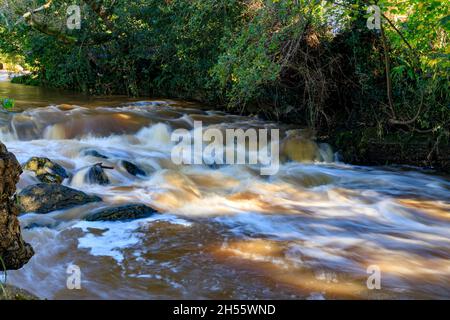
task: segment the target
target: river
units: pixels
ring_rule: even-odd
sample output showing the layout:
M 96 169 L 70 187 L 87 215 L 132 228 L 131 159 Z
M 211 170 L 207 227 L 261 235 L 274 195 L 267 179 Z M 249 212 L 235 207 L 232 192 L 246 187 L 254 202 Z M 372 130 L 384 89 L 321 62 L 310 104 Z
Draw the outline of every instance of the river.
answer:
M 262 121 L 255 118 L 230 115 L 190 103 L 166 100 L 135 101 L 122 97 L 93 98 L 66 92 L 0 82 L 0 96 L 17 99 L 16 109 L 11 112 L 0 111 L 0 139 L 22 164 L 34 156 L 48 157 L 64 166 L 74 177 L 63 182 L 67 186 L 100 196 L 103 202 L 45 214 L 27 214 L 20 217 L 24 238 L 34 246 L 36 254 L 24 269 L 7 273 L 7 282 L 47 299 L 236 299 L 437 299 L 450 298 L 450 179 L 429 171 L 399 166 L 381 167 L 352 166 L 337 161 L 325 146 L 311 142 L 326 155 L 320 159 L 308 158 L 308 150 L 296 150 L 304 155 L 305 162 L 282 162 L 279 172 L 272 176 L 263 176 L 251 165 L 174 165 L 170 156 L 174 143 L 170 138 L 173 131 L 179 128 L 191 130 L 195 120 L 214 128 L 281 128 L 284 137 L 291 127 Z M 137 220 L 121 222 L 86 222 L 83 217 L 98 208 L 127 203 L 143 203 L 158 209 L 160 214 Z M 89 148 L 109 157 L 101 162 L 117 169 L 106 171 L 112 184 L 104 186 L 90 184 L 77 175 L 78 169 L 98 163 L 99 159 L 85 153 Z M 81 271 L 81 290 L 68 290 L 67 285 L 67 267 L 77 265 Z M 367 285 L 368 268 L 375 267 L 380 269 L 381 289 L 370 290 Z M 121 160 L 133 162 L 146 172 L 145 176 L 133 176 L 118 168 Z M 25 171 L 18 186 L 19 190 L 38 181 L 31 173 Z

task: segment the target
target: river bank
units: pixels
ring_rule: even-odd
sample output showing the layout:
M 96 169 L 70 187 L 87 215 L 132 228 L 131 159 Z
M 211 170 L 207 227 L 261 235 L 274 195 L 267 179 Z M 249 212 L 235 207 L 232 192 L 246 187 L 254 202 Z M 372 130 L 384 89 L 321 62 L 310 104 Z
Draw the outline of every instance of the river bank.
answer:
M 450 145 L 447 138 L 442 139 L 438 139 L 432 134 L 423 134 L 401 133 L 386 135 L 381 138 L 374 134 L 376 128 L 362 130 L 338 132 L 336 137 L 328 141 L 332 144 L 340 151 L 344 162 L 360 165 L 404 165 L 417 167 L 427 169 L 433 169 L 444 174 L 450 173 Z

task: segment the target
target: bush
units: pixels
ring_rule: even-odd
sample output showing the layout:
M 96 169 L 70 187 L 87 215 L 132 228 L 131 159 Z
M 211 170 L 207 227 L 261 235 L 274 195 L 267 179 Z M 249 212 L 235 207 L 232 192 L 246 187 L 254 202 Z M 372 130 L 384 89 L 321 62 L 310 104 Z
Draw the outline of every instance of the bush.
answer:
M 66 17 L 65 10 L 72 2 L 64 0 L 53 1 L 51 6 L 33 15 L 35 22 L 31 25 L 21 20 L 22 14 L 32 6 L 32 0 L 15 1 L 16 10 L 11 12 L 10 6 L 4 6 L 0 20 L 0 45 L 2 53 L 18 57 L 36 71 L 36 75 L 13 80 L 28 84 L 37 84 L 81 91 L 92 94 L 126 94 L 132 96 L 163 96 L 193 99 L 216 104 L 232 111 L 258 114 L 271 119 L 297 122 L 329 133 L 339 128 L 374 127 L 380 136 L 392 131 L 429 132 L 440 136 L 449 132 L 449 64 L 448 37 L 450 3 L 444 0 L 418 1 L 381 0 L 377 2 L 384 16 L 382 20 L 383 32 L 368 29 L 366 10 L 371 1 L 359 0 L 316 1 L 310 0 L 233 0 L 222 2 L 211 0 L 182 0 L 161 2 L 157 0 L 104 1 L 82 0 L 82 30 L 67 31 L 64 27 Z M 10 0 L 0 0 L 0 7 Z

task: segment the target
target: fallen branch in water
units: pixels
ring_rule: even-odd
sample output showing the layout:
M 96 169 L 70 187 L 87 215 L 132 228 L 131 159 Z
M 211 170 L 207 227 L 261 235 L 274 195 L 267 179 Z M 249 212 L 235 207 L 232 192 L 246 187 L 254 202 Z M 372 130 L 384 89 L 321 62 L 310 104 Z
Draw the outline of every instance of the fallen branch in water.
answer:
M 94 165 L 95 166 L 93 167 L 98 166 L 103 169 L 105 169 L 112 170 L 116 168 L 109 166 L 107 166 L 103 165 L 103 163 L 98 163 Z

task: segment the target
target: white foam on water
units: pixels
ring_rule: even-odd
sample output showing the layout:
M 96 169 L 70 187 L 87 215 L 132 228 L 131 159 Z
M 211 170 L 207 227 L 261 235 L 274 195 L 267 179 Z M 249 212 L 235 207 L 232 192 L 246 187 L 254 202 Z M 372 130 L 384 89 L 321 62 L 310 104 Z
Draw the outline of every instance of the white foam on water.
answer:
M 8 131 L 2 130 L 0 130 L 0 141 L 2 141 L 2 143 L 10 142 L 15 141 L 17 140 L 17 136 L 13 133 Z
M 173 145 L 171 141 L 171 131 L 168 125 L 160 123 L 157 124 L 146 128 L 141 129 L 136 135 L 139 140 L 141 144 L 151 149 L 158 150 L 163 150 L 168 152 L 172 149 Z
M 34 249 L 36 253 L 32 258 L 22 269 L 15 271 L 8 271 L 8 283 L 18 287 L 23 288 L 43 299 L 51 299 L 56 291 L 66 288 L 66 269 L 67 265 L 63 262 L 66 258 L 54 259 L 55 256 L 63 257 L 70 249 L 70 242 L 65 241 L 59 230 L 44 228 L 36 228 L 31 230 L 24 230 L 23 234 L 25 241 L 32 243 Z
M 307 300 L 326 300 L 326 299 L 323 293 L 319 293 L 316 292 L 312 293 L 307 297 Z
M 169 215 L 155 215 L 155 216 L 143 219 L 121 222 L 95 222 L 81 221 L 70 227 L 74 229 L 78 228 L 87 234 L 78 239 L 78 249 L 88 249 L 90 254 L 94 256 L 104 256 L 113 258 L 118 264 L 122 264 L 124 260 L 124 256 L 122 250 L 133 246 L 139 244 L 141 237 L 139 229 L 150 223 L 157 221 L 165 221 L 174 224 L 181 225 L 187 227 L 192 225 L 188 221 Z M 92 229 L 101 230 L 101 235 L 96 235 L 91 232 Z

